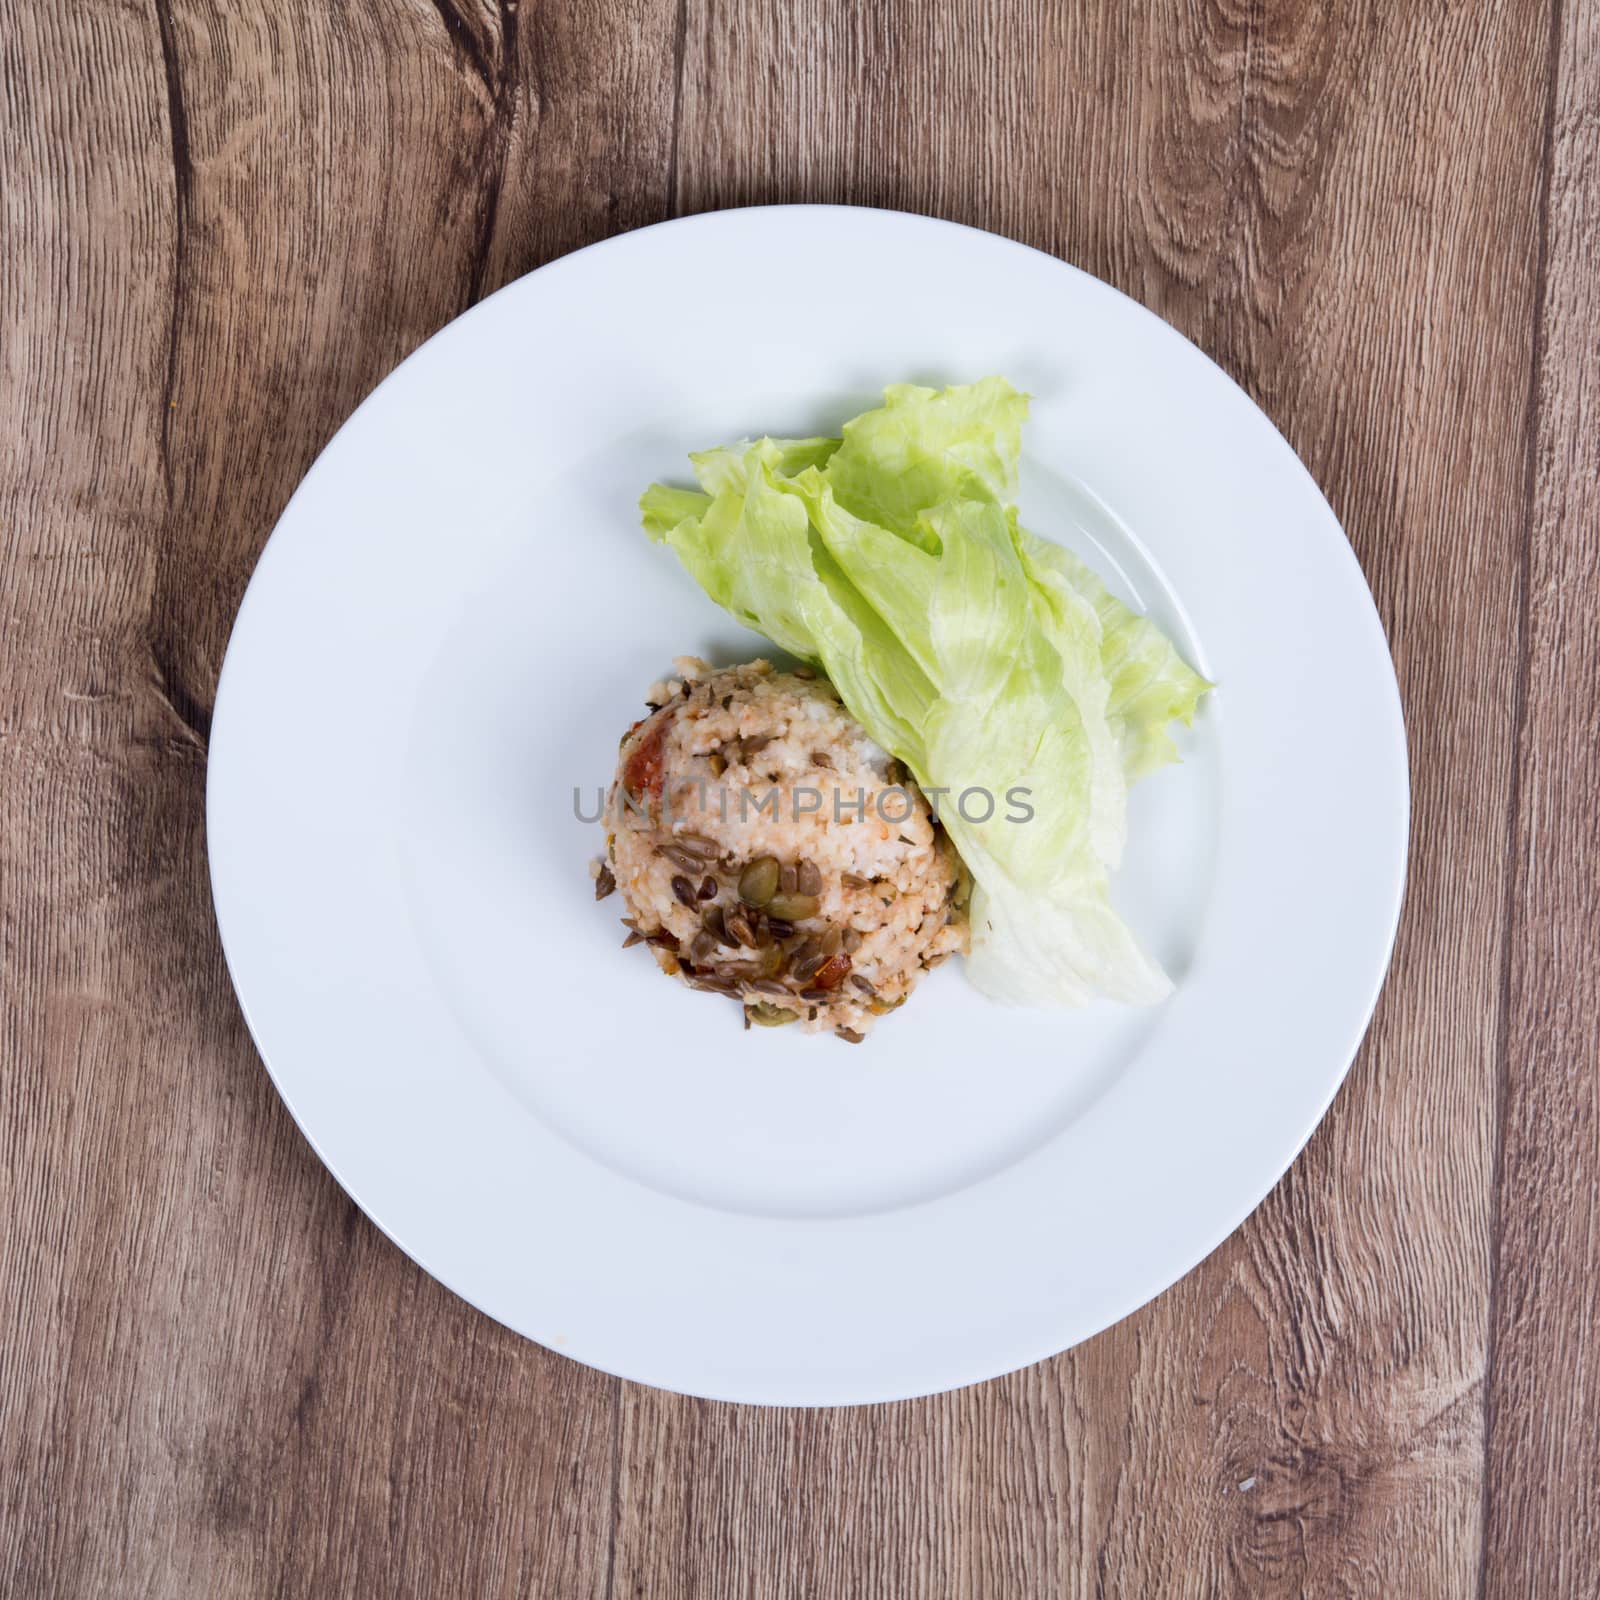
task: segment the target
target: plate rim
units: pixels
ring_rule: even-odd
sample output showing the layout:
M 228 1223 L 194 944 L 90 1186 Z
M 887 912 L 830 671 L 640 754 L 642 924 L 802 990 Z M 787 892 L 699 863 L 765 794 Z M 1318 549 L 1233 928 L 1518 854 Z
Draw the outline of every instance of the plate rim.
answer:
M 1276 425 L 1222 367 L 1170 323 L 1122 291 L 1049 252 L 989 230 L 916 212 L 829 203 L 737 207 L 671 218 L 608 237 L 557 258 L 504 285 L 437 330 L 376 383 L 323 446 L 286 503 L 258 557 L 234 620 L 219 676 L 213 715 L 213 733 L 227 726 L 231 684 L 240 669 L 235 647 L 253 602 L 261 604 L 263 569 L 287 547 L 278 539 L 310 488 L 331 470 L 327 461 L 355 422 L 425 351 L 453 338 L 506 296 L 528 292 L 528 283 L 553 270 L 572 270 L 584 257 L 635 248 L 641 235 L 738 224 L 738 219 L 780 213 L 814 218 L 817 214 L 867 216 L 934 230 L 952 229 L 1039 259 L 1116 297 L 1192 359 L 1195 355 L 1261 420 L 1302 490 L 1311 491 L 1335 550 L 1355 575 L 1384 667 L 1390 719 L 1382 733 L 1400 780 L 1399 865 L 1384 907 L 1385 937 L 1358 1027 L 1338 1051 L 1342 1063 L 1262 1192 L 1211 1232 L 1210 1242 L 1190 1263 L 1154 1286 L 1130 1291 L 1119 1308 L 1099 1322 L 1098 1332 L 1113 1326 L 1167 1290 L 1206 1260 L 1270 1195 L 1304 1149 L 1343 1085 L 1369 1031 L 1391 966 L 1404 905 L 1411 834 L 1411 767 L 1404 709 L 1392 651 L 1369 583 L 1344 528 L 1308 469 Z M 223 913 L 218 878 L 224 872 L 214 842 L 226 768 L 208 756 L 206 787 L 207 863 L 219 936 L 232 985 L 256 1050 L 291 1118 L 320 1161 L 379 1231 L 423 1270 L 483 1314 L 558 1353 L 568 1354 L 502 1317 L 389 1227 L 329 1156 L 265 1046 Z M 942 1382 L 819 1400 L 756 1396 L 735 1385 L 735 1392 L 717 1393 L 714 1388 L 670 1386 L 674 1391 L 738 1403 L 770 1405 L 861 1404 L 946 1392 L 952 1385 Z M 1073 1347 L 1092 1333 L 1074 1335 L 1064 1344 L 1046 1338 L 1035 1352 L 988 1372 L 958 1379 L 956 1387 L 1003 1376 Z M 669 1388 L 661 1378 L 586 1354 L 575 1355 L 583 1364 L 631 1381 Z

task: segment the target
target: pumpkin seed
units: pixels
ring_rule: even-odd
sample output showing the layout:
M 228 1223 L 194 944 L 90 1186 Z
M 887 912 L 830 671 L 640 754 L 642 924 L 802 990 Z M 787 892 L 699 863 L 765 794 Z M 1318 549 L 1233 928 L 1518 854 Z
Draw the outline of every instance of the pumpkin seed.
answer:
M 767 907 L 768 914 L 775 919 L 787 923 L 791 923 L 815 916 L 819 909 L 819 901 L 816 896 L 785 891 L 771 898 Z
M 746 1015 L 749 1021 L 759 1026 L 768 1027 L 781 1026 L 796 1020 L 796 1014 L 788 1009 L 762 1002 L 746 1006 Z
M 781 873 L 780 865 L 774 856 L 765 855 L 750 862 L 740 875 L 738 888 L 740 897 L 749 905 L 766 907 L 778 890 Z

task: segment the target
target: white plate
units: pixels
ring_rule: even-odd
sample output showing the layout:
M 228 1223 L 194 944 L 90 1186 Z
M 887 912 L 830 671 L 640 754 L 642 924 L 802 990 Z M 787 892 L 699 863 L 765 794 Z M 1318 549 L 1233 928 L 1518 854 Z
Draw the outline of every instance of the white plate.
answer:
M 718 213 L 646 229 L 569 256 L 509 286 L 424 345 L 360 407 L 303 482 L 256 569 L 226 656 L 213 730 L 207 814 L 215 901 L 230 968 L 261 1054 L 305 1135 L 366 1213 L 426 1270 L 509 1327 L 599 1368 L 685 1393 L 767 1403 L 844 1403 L 913 1396 L 996 1375 L 1070 1346 L 1133 1310 L 1203 1258 L 1266 1194 L 1322 1116 L 1362 1036 L 1385 970 L 1401 898 L 1409 800 L 1396 681 L 1370 595 L 1335 518 L 1289 447 L 1239 389 L 1182 337 L 1125 297 L 1056 260 L 997 237 L 909 215 L 806 206 Z M 887 381 L 965 381 L 995 371 L 1035 395 L 1021 500 L 1028 526 L 1082 550 L 1220 683 L 1174 766 L 1137 789 L 1119 902 L 1179 982 L 1174 998 L 1152 1011 L 1017 1012 L 985 1004 L 951 963 L 858 1049 L 785 1030 L 741 1032 L 735 1007 L 668 983 L 619 942 L 618 901 L 594 904 L 587 869 L 601 831 L 574 818 L 574 786 L 594 796 L 647 686 L 685 651 L 733 660 L 761 652 L 639 530 L 634 500 L 653 478 L 685 479 L 687 450 L 754 432 L 819 433 L 874 402 Z

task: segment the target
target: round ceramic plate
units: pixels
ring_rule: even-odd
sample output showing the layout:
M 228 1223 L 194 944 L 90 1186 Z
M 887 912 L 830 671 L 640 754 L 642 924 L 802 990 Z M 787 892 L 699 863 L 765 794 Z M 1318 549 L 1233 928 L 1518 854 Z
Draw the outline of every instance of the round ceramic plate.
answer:
M 1203 1259 L 1269 1191 L 1326 1109 L 1365 1030 L 1387 963 L 1401 898 L 1409 808 L 1396 679 L 1368 590 L 1333 514 L 1283 439 L 1235 385 L 1181 336 L 1130 300 L 1057 260 L 988 234 L 907 215 L 807 206 L 718 213 L 649 228 L 579 252 L 510 285 L 430 340 L 361 405 L 296 492 L 254 574 L 225 660 L 213 730 L 207 814 L 215 901 L 228 961 L 256 1043 L 304 1134 L 364 1211 L 427 1271 L 510 1328 L 608 1372 L 696 1395 L 775 1403 L 845 1403 L 913 1396 L 991 1377 L 1066 1348 L 1127 1314 Z M 1177 981 L 1173 998 L 1150 1010 L 1015 1011 L 988 1004 L 949 963 L 860 1048 L 790 1030 L 742 1031 L 736 1006 L 671 984 L 620 942 L 618 901 L 594 902 L 587 866 L 604 846 L 594 804 L 646 689 L 683 652 L 728 662 L 771 651 L 724 616 L 639 528 L 635 499 L 651 480 L 685 481 L 687 451 L 744 435 L 830 432 L 899 380 L 941 384 L 999 372 L 1034 395 L 1020 500 L 1027 526 L 1080 551 L 1219 685 L 1170 766 L 1135 789 L 1117 903 Z

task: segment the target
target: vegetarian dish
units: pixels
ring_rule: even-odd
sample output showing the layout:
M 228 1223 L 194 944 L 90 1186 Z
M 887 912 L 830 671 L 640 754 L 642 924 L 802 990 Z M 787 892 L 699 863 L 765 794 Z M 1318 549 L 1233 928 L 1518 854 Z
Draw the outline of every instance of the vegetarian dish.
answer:
M 961 949 L 969 978 L 993 1000 L 1022 1005 L 1079 1005 L 1098 995 L 1134 1004 L 1161 999 L 1171 982 L 1110 904 L 1109 879 L 1123 853 L 1128 785 L 1177 755 L 1168 726 L 1190 721 L 1209 686 L 1153 624 L 1125 607 L 1078 557 L 1022 527 L 1014 500 L 1027 397 L 999 377 L 941 391 L 905 385 L 888 388 L 883 406 L 845 423 L 839 438 L 763 439 L 693 455 L 697 491 L 653 485 L 640 500 L 646 534 L 669 547 L 712 600 L 804 665 L 787 675 L 758 662 L 720 672 L 685 658 L 680 679 L 654 693 L 652 713 L 627 733 L 607 810 L 608 851 L 598 890 L 622 889 L 633 942 L 648 942 L 664 971 L 744 1004 L 747 1024 L 789 1022 L 859 1040 L 874 1019 L 904 1001 L 922 970 Z
M 693 658 L 680 658 L 681 679 L 661 687 L 661 704 L 626 735 L 608 807 L 608 859 L 599 882 L 619 886 L 629 909 L 629 943 L 647 940 L 660 967 L 696 988 L 742 1000 L 747 1021 L 768 1026 L 794 1022 L 859 1043 L 874 1019 L 904 1002 L 921 973 L 963 946 L 960 862 L 924 798 L 843 707 L 834 689 L 809 673 L 779 674 L 764 660 L 718 673 Z

